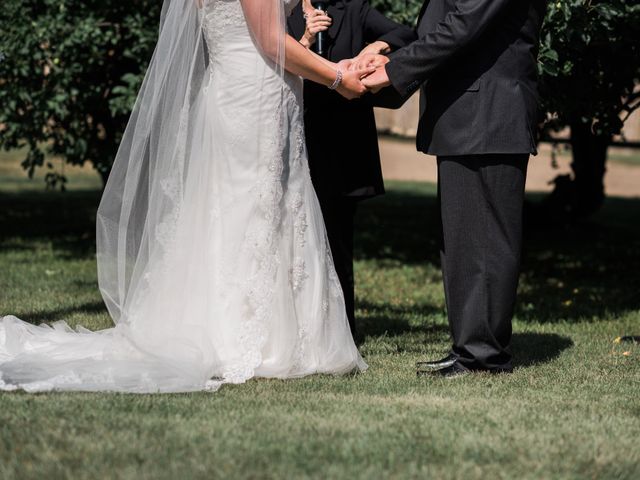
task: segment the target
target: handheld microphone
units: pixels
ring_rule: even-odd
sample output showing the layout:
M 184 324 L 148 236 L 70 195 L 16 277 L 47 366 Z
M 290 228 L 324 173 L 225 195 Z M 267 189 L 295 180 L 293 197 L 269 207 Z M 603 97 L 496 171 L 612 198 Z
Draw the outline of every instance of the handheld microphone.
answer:
M 323 31 L 316 34 L 316 41 L 314 47 L 316 53 L 322 57 L 326 57 L 327 53 L 327 47 L 328 39 L 326 35 L 327 31 Z M 326 11 L 329 5 L 329 0 L 317 0 L 312 2 L 313 8 L 321 10 Z

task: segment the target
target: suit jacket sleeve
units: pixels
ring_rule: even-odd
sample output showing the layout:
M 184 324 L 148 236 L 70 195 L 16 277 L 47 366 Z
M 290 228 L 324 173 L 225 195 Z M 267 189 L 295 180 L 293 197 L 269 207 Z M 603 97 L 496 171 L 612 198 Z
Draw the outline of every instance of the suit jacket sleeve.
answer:
M 363 27 L 364 38 L 365 42 L 370 43 L 377 41 L 384 41 L 394 50 L 405 46 L 418 38 L 413 29 L 389 19 L 377 10 L 371 7 L 367 1 L 363 1 L 361 12 L 361 20 Z
M 490 27 L 510 3 L 519 0 L 455 0 L 455 10 L 448 13 L 442 21 L 432 31 L 422 32 L 418 40 L 390 55 L 391 61 L 386 66 L 386 71 L 393 86 L 402 96 L 408 97 L 439 69 L 445 63 L 470 46 L 486 29 Z

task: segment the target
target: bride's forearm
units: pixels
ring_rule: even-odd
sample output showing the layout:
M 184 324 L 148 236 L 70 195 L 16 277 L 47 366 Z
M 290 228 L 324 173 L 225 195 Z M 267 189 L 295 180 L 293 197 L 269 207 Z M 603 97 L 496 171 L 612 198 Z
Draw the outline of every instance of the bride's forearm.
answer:
M 337 74 L 335 65 L 310 51 L 303 46 L 292 37 L 285 33 L 281 17 L 281 0 L 240 0 L 249 27 L 261 51 L 267 56 L 277 62 L 284 60 L 284 68 L 290 72 L 321 84 L 329 86 L 333 84 L 336 79 Z M 285 59 L 280 57 L 283 40 L 285 51 Z
M 307 49 L 310 54 L 315 58 L 320 61 L 329 66 L 335 70 L 337 68 L 337 64 L 319 55 L 312 50 Z
M 287 35 L 285 41 L 285 69 L 291 73 L 324 85 L 329 86 L 335 81 L 337 73 L 337 69 L 335 64 L 323 58 L 307 49 L 292 37 Z
M 247 23 L 260 51 L 275 62 L 284 62 L 282 66 L 289 72 L 334 89 L 347 99 L 360 98 L 367 90 L 360 79 L 376 71 L 373 67 L 350 71 L 338 72 L 338 66 L 320 57 L 307 49 L 286 33 L 282 16 L 282 0 L 240 0 Z

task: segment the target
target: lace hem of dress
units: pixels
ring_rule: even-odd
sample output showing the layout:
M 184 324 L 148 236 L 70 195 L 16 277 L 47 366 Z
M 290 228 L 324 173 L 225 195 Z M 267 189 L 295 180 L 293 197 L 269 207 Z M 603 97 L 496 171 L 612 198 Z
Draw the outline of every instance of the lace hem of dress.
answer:
M 271 305 L 274 297 L 274 287 L 279 265 L 278 234 L 281 224 L 281 212 L 280 203 L 283 197 L 282 174 L 284 167 L 284 135 L 275 135 L 265 141 L 265 152 L 261 157 L 265 171 L 263 178 L 255 185 L 252 192 L 258 212 L 247 230 L 240 252 L 241 257 L 252 258 L 255 269 L 251 275 L 242 282 L 247 311 L 241 326 L 239 339 L 244 351 L 243 358 L 237 364 L 228 366 L 223 373 L 224 380 L 231 383 L 242 383 L 252 377 L 262 361 L 262 351 L 269 333 L 267 327 L 272 311 Z M 279 107 L 275 112 L 271 120 L 274 124 L 274 128 L 268 130 L 276 132 L 285 132 L 285 116 L 283 111 L 285 107 L 281 101 Z M 283 85 L 281 91 L 282 96 L 287 96 L 287 90 Z

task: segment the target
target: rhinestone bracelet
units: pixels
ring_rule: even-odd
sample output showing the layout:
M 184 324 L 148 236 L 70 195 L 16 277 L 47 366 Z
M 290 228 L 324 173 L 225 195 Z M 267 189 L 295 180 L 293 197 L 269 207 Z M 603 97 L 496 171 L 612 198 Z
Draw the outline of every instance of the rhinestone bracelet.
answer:
M 337 70 L 336 73 L 336 78 L 332 85 L 328 87 L 331 90 L 335 90 L 341 85 L 343 78 L 343 74 L 341 70 Z

